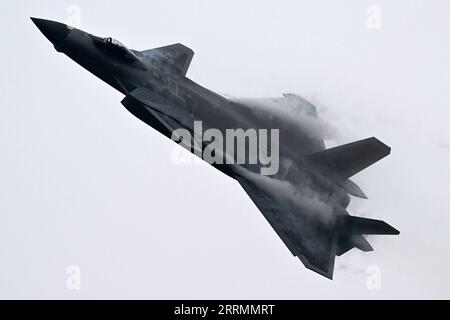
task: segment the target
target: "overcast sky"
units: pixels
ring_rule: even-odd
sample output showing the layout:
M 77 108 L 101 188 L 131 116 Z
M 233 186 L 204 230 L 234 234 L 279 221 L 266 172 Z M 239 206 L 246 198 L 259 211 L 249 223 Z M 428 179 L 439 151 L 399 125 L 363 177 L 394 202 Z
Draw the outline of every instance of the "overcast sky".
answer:
M 265 299 L 334 298 L 450 298 L 450 49 L 450 1 L 417 1 L 166 1 L 74 1 L 0 1 L 2 39 L 0 91 L 0 298 L 236 298 Z M 392 147 L 391 155 L 353 178 L 369 196 L 368 200 L 351 199 L 350 213 L 385 220 L 401 231 L 401 235 L 368 237 L 376 251 L 364 253 L 354 249 L 337 259 L 333 282 L 303 267 L 300 261 L 293 257 L 240 186 L 208 165 L 176 165 L 172 160 L 173 143 L 128 113 L 120 103 L 122 95 L 55 50 L 28 18 L 32 16 L 80 24 L 80 28 L 100 36 L 112 36 L 134 49 L 140 50 L 180 42 L 196 51 L 187 77 L 217 92 L 238 97 L 278 96 L 286 92 L 299 94 L 317 104 L 320 115 L 337 129 L 328 147 L 374 136 Z M 81 269 L 81 290 L 68 290 L 66 269 L 73 264 Z M 370 270 L 379 270 L 379 289 L 367 285 Z M 380 12 L 379 30 L 369 16 L 374 13 L 372 5 Z

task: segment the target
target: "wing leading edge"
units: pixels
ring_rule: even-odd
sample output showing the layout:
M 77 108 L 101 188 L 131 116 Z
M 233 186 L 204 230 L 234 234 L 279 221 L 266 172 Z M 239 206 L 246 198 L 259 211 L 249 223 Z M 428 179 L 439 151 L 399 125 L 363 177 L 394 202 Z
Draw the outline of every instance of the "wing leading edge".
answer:
M 384 221 L 348 215 L 346 211 L 336 215 L 333 209 L 325 207 L 318 203 L 311 205 L 304 205 L 310 200 L 306 199 L 289 199 L 284 195 L 286 182 L 272 178 L 260 176 L 254 173 L 242 175 L 240 172 L 236 177 L 237 180 L 293 255 L 299 258 L 305 267 L 330 279 L 333 279 L 335 256 L 342 254 L 353 248 L 357 248 L 363 251 L 372 251 L 373 249 L 363 235 L 374 234 L 396 235 L 400 232 Z M 299 205 L 298 201 L 304 201 L 303 205 Z
M 185 76 L 189 67 L 194 54 L 193 50 L 179 43 L 175 44 L 152 49 L 139 52 L 143 56 L 144 60 L 148 60 L 149 64 L 160 63 L 171 69 L 175 73 L 180 75 Z
M 333 277 L 334 263 L 337 250 L 337 239 L 333 231 L 328 229 L 327 225 L 322 223 L 315 217 L 308 212 L 300 212 L 292 207 L 281 201 L 262 188 L 258 187 L 255 183 L 244 177 L 236 177 L 240 184 L 293 255 L 299 258 L 305 267 L 322 275 L 330 279 Z

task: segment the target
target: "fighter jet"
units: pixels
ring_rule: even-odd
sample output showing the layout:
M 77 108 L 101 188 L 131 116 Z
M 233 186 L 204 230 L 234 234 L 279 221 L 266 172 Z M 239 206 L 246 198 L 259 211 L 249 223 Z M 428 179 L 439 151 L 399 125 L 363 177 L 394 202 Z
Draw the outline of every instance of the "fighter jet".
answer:
M 326 149 L 320 130 L 314 130 L 309 126 L 320 119 L 316 107 L 305 99 L 294 94 L 287 94 L 275 99 L 242 99 L 228 98 L 204 88 L 186 76 L 194 51 L 179 43 L 142 51 L 130 49 L 120 42 L 110 37 L 99 37 L 61 23 L 37 18 L 31 18 L 35 25 L 53 45 L 56 50 L 64 54 L 124 95 L 123 106 L 136 117 L 170 139 L 182 143 L 186 138 L 174 138 L 174 133 L 182 130 L 196 136 L 196 123 L 202 123 L 200 135 L 210 129 L 225 136 L 228 129 L 241 129 L 243 133 L 252 129 L 259 133 L 263 129 L 271 130 L 271 137 L 278 133 L 278 140 L 266 148 L 279 157 L 279 164 L 276 171 L 269 174 L 262 174 L 262 169 L 268 163 L 250 163 L 235 161 L 216 161 L 210 164 L 239 183 L 292 254 L 300 259 L 304 266 L 330 279 L 333 275 L 335 258 L 355 247 L 365 252 L 374 250 L 363 235 L 382 234 L 396 235 L 400 232 L 383 221 L 350 215 L 347 211 L 351 196 L 367 198 L 359 186 L 349 179 L 357 173 L 390 154 L 390 147 L 373 137 L 332 148 Z M 193 138 L 193 144 L 182 144 L 198 156 L 208 147 L 207 142 Z M 236 159 L 236 154 L 225 150 L 212 156 Z M 247 145 L 245 153 L 255 153 L 254 149 Z

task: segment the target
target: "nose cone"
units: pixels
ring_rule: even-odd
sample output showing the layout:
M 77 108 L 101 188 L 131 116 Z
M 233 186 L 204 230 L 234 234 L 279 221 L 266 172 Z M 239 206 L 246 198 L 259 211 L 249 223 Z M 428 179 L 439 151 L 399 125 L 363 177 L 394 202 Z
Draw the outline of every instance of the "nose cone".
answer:
M 53 21 L 49 20 L 34 18 L 30 18 L 38 28 L 50 42 L 57 46 L 66 38 L 70 31 L 67 25 Z

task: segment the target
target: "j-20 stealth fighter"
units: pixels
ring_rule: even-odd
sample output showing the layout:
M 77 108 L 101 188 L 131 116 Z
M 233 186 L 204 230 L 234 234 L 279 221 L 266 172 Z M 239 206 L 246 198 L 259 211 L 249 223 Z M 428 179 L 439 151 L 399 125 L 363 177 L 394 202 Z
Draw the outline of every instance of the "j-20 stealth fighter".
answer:
M 202 131 L 212 127 L 224 133 L 229 129 L 278 129 L 279 138 L 277 147 L 280 165 L 276 173 L 262 176 L 257 169 L 264 164 L 220 162 L 212 163 L 214 167 L 235 180 L 240 184 L 293 255 L 299 258 L 306 267 L 332 280 L 335 257 L 355 248 L 365 251 L 373 250 L 363 235 L 380 234 L 400 234 L 397 230 L 383 221 L 349 215 L 346 209 L 350 201 L 349 195 L 366 198 L 362 190 L 349 178 L 389 154 L 391 149 L 374 137 L 325 150 L 323 137 L 308 126 L 308 120 L 312 123 L 318 119 L 316 107 L 297 95 L 286 94 L 272 102 L 283 102 L 274 108 L 267 107 L 267 100 L 240 100 L 226 98 L 203 87 L 186 77 L 194 52 L 180 43 L 143 51 L 132 50 L 110 37 L 102 38 L 54 21 L 32 18 L 33 22 L 58 51 L 65 54 L 77 63 L 125 95 L 121 103 L 135 116 L 170 139 L 175 130 L 182 129 L 194 132 L 194 122 L 202 121 Z M 293 114 L 303 115 L 302 121 L 297 121 Z M 204 149 L 206 145 L 202 144 L 196 148 Z

